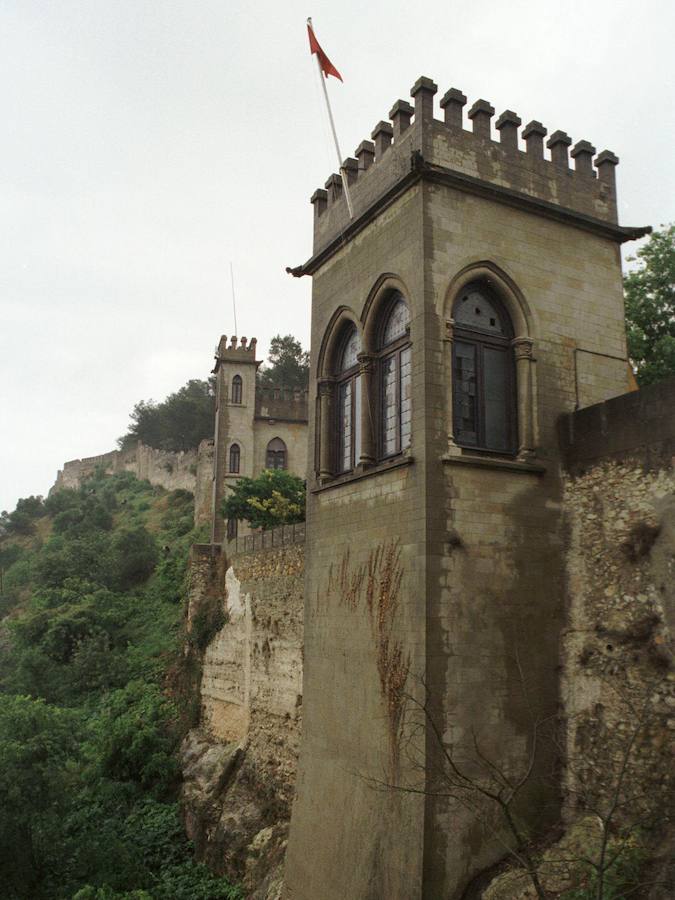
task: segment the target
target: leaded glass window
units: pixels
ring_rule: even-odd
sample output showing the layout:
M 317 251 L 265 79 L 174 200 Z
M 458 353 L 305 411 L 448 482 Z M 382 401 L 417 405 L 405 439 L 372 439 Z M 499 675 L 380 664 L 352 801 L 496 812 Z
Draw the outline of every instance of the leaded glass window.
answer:
M 361 451 L 361 379 L 358 366 L 358 355 L 361 349 L 360 334 L 352 325 L 344 335 L 338 355 L 338 380 L 336 388 L 337 398 L 337 422 L 336 467 L 338 474 L 352 471 L 359 462 Z
M 242 379 L 240 375 L 235 375 L 232 380 L 231 401 L 234 404 L 242 404 Z
M 412 419 L 411 392 L 411 348 L 409 340 L 409 307 L 400 292 L 395 292 L 385 308 L 382 325 L 380 330 L 379 397 L 380 423 L 380 455 L 385 458 L 393 456 L 408 448 L 411 443 L 411 423 Z
M 511 340 L 513 332 L 509 317 L 499 301 L 484 284 L 473 284 L 466 288 L 456 301 L 453 312 L 455 324 L 455 338 L 453 344 L 453 417 L 456 442 L 460 445 L 498 452 L 511 453 L 515 451 L 517 435 L 515 388 L 515 370 Z
M 230 473 L 240 473 L 240 448 L 238 444 L 235 443 L 231 445 L 229 453 L 229 469 Z
M 279 438 L 274 438 L 268 443 L 266 451 L 266 469 L 286 469 L 287 465 L 287 450 L 284 441 Z

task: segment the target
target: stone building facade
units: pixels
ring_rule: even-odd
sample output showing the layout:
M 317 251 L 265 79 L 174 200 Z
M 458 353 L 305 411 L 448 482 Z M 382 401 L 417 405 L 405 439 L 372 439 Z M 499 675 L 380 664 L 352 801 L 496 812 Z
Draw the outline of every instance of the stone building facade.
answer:
M 307 467 L 307 392 L 280 387 L 265 389 L 256 385 L 256 375 L 260 362 L 256 357 L 256 339 L 231 337 L 230 342 L 224 335 L 219 342 L 215 356 L 216 397 L 215 434 L 211 450 L 213 457 L 211 500 L 212 541 L 219 544 L 226 536 L 226 524 L 219 511 L 229 484 L 234 484 L 241 476 L 256 477 L 264 468 L 283 468 L 305 479 Z M 246 529 L 245 523 L 239 523 L 238 530 L 243 534 Z M 235 535 L 234 527 L 230 526 L 229 538 Z M 208 451 L 205 446 L 200 453 Z
M 453 88 L 441 98 L 442 121 L 435 117 L 436 84 L 421 77 L 412 88 L 414 107 L 401 99 L 343 166 L 355 211 L 350 219 L 339 175 L 314 194 L 314 251 L 310 260 L 290 272 L 313 277 L 305 608 L 303 736 L 285 877 L 285 898 L 458 898 L 472 878 L 503 855 L 499 832 L 485 834 L 476 815 L 441 795 L 434 780 L 447 750 L 475 767 L 478 753 L 514 776 L 527 766 L 531 747 L 530 715 L 555 715 L 560 699 L 559 667 L 566 601 L 564 492 L 558 420 L 565 413 L 624 393 L 629 388 L 619 246 L 647 232 L 617 225 L 614 155 L 579 140 L 568 158 L 569 136 L 556 130 L 544 145 L 547 128 L 532 120 L 519 135 L 520 117 L 507 109 L 492 127 L 493 106 L 480 99 L 469 110 L 472 131 L 463 128 L 464 94 Z M 523 792 L 518 812 L 529 831 L 540 832 L 560 815 L 558 790 L 535 776 Z M 536 764 L 542 776 L 552 761 L 540 754 Z

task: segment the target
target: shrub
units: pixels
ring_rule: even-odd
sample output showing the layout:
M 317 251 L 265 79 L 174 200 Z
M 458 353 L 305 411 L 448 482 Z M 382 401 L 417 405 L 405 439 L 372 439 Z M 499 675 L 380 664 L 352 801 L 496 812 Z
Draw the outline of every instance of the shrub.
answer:
M 178 738 L 174 725 L 178 715 L 175 706 L 163 696 L 156 685 L 133 681 L 125 687 L 109 694 L 94 725 L 99 762 L 103 776 L 119 781 L 136 783 L 156 796 L 164 796 L 178 779 L 179 767 L 174 753 Z
M 77 491 L 70 489 L 60 489 L 52 494 L 44 501 L 45 509 L 49 515 L 54 516 L 63 511 L 79 504 L 80 500 L 80 496 Z
M 128 528 L 118 531 L 113 538 L 111 550 L 114 562 L 117 582 L 122 589 L 126 589 L 147 579 L 153 571 L 158 561 L 158 551 L 155 539 L 142 525 L 134 528 Z
M 252 527 L 260 527 L 265 529 L 281 524 L 287 524 L 304 521 L 305 515 L 305 483 L 298 477 L 284 470 L 275 470 L 267 469 L 255 478 L 242 477 L 234 486 L 228 486 L 232 493 L 224 499 L 221 510 L 226 519 L 247 520 Z

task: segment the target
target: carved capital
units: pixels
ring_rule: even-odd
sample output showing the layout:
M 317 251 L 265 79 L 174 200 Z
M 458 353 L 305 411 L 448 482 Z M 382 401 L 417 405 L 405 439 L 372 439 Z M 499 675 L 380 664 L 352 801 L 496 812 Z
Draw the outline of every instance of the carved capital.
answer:
M 454 339 L 454 327 L 455 323 L 453 318 L 445 320 L 444 341 L 448 342 L 452 342 Z
M 511 342 L 516 360 L 525 359 L 533 361 L 534 360 L 533 349 L 534 343 L 532 339 L 525 337 L 518 337 Z
M 357 360 L 359 364 L 359 374 L 372 374 L 375 369 L 376 358 L 366 352 L 359 352 L 357 355 Z
M 328 398 L 332 395 L 334 382 L 332 378 L 323 378 L 318 380 L 317 389 L 318 387 L 318 394 L 320 398 Z

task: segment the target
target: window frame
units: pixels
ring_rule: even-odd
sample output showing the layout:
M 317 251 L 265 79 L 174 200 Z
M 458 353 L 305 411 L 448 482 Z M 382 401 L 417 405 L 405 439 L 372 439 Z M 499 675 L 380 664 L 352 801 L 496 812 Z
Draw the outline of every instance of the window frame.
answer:
M 243 399 L 243 379 L 239 374 L 235 374 L 232 379 L 231 386 L 231 398 L 230 402 L 234 405 L 242 405 Z
M 402 443 L 402 404 L 401 357 L 405 351 L 412 348 L 410 337 L 410 322 L 406 325 L 404 334 L 384 346 L 385 331 L 395 307 L 401 299 L 406 305 L 410 315 L 410 307 L 408 301 L 401 291 L 395 290 L 380 310 L 378 326 L 376 333 L 377 359 L 376 398 L 377 420 L 376 451 L 378 460 L 388 460 L 398 456 L 410 447 L 411 441 L 403 448 Z M 396 393 L 395 403 L 396 407 L 396 425 L 395 448 L 393 452 L 385 452 L 385 433 L 386 429 L 385 406 L 386 393 L 384 388 L 385 368 L 386 361 L 393 358 L 394 362 Z
M 236 442 L 230 444 L 228 460 L 228 474 L 240 474 L 241 468 L 241 446 Z M 236 468 L 233 466 L 233 462 L 236 458 Z
M 514 326 L 506 306 L 489 286 L 478 280 L 465 285 L 453 303 L 452 371 L 451 375 L 453 436 L 458 447 L 478 452 L 510 457 L 515 457 L 518 451 L 518 405 L 515 355 L 513 347 L 514 335 Z M 504 393 L 507 449 L 488 447 L 486 438 L 485 348 L 499 350 L 505 354 L 507 382 Z M 459 407 L 460 400 L 459 387 L 456 377 L 457 369 L 457 347 L 460 343 L 474 347 L 476 379 L 476 442 L 469 441 L 459 427 L 461 419 Z M 458 322 L 455 314 L 459 304 L 467 294 L 474 291 L 481 293 L 496 310 L 503 328 L 502 335 Z
M 285 441 L 277 436 L 269 441 L 267 444 L 265 454 L 265 468 L 275 470 L 287 470 L 288 466 L 288 450 Z M 278 442 L 283 445 L 283 449 L 279 448 L 270 449 L 270 445 L 276 441 L 280 441 Z M 276 461 L 281 456 L 283 460 L 283 465 L 281 466 L 276 465 Z M 273 457 L 274 465 L 270 466 L 269 463 L 271 453 Z
M 356 423 L 357 409 L 357 382 L 360 376 L 360 364 L 358 360 L 346 370 L 337 372 L 334 384 L 334 426 L 332 430 L 333 436 L 333 456 L 334 460 L 333 469 L 335 475 L 340 476 L 354 472 L 360 460 L 356 458 L 357 428 L 360 433 L 360 423 Z M 351 436 L 349 452 L 350 464 L 348 468 L 342 468 L 342 461 L 344 457 L 344 428 L 341 399 L 342 391 L 349 384 L 351 392 L 350 403 Z M 346 349 L 354 334 L 358 335 L 357 326 L 353 325 L 345 329 L 336 351 L 336 358 L 339 362 L 334 368 L 339 369 Z

